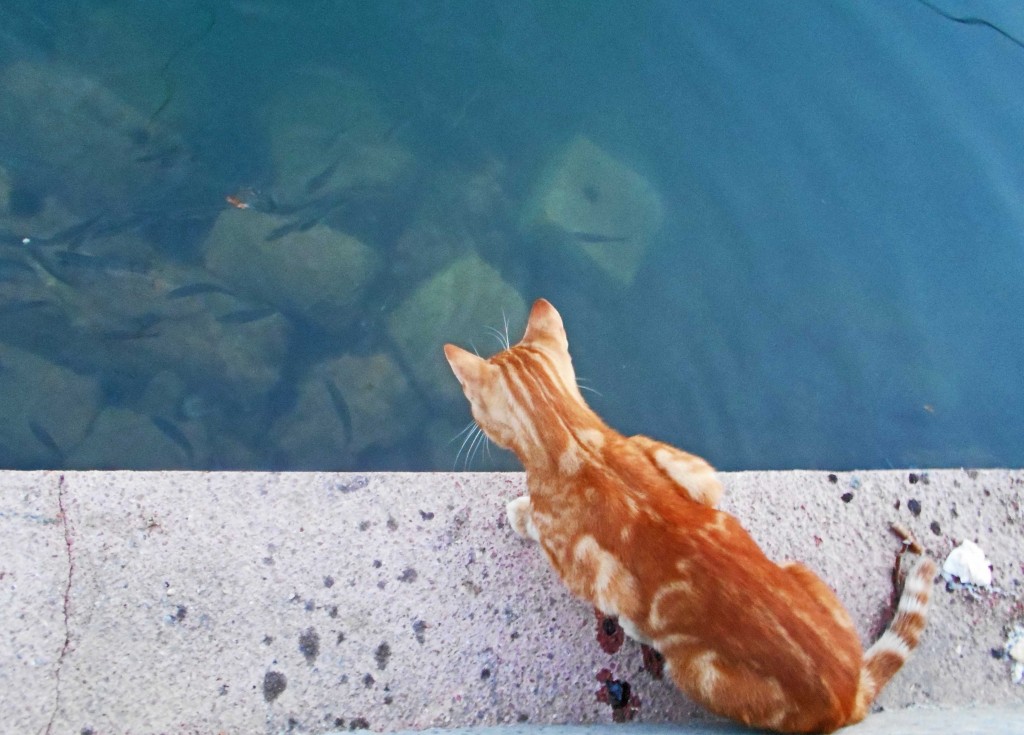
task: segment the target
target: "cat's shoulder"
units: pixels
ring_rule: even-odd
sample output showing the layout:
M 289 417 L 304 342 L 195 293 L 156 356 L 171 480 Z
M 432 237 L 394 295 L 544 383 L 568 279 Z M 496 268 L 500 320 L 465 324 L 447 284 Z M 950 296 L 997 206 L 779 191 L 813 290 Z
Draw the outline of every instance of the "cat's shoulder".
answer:
M 700 457 L 642 435 L 633 435 L 626 440 L 635 448 L 644 454 L 684 495 L 692 500 L 710 507 L 715 507 L 724 491 L 715 469 L 705 460 Z

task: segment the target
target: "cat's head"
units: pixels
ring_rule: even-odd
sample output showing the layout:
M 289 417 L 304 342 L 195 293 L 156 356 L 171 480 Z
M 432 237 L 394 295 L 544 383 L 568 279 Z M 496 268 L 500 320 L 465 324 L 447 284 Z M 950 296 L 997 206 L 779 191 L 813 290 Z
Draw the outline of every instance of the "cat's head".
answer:
M 546 299 L 538 299 L 532 306 L 525 333 L 520 342 L 488 359 L 483 358 L 450 344 L 444 345 L 445 355 L 469 402 L 474 419 L 488 437 L 500 446 L 518 451 L 541 444 L 543 429 L 539 424 L 544 414 L 561 415 L 574 406 L 585 405 L 576 383 L 563 322 L 555 308 Z

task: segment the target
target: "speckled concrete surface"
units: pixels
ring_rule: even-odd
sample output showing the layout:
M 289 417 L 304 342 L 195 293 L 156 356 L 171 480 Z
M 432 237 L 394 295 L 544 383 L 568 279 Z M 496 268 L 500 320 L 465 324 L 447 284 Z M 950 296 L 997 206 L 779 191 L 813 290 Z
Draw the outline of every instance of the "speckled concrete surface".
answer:
M 520 474 L 413 474 L 97 473 L 0 473 L 0 731 L 53 733 L 318 732 L 366 727 L 379 731 L 504 724 L 610 723 L 613 710 L 598 700 L 598 672 L 606 668 L 639 698 L 635 721 L 704 724 L 709 719 L 666 683 L 643 671 L 640 648 L 629 641 L 611 655 L 597 645 L 594 612 L 565 593 L 535 547 L 515 536 L 504 522 L 504 504 L 524 488 Z M 911 705 L 1004 707 L 968 717 L 975 724 L 993 716 L 1006 724 L 1024 708 L 1024 687 L 1011 683 L 1011 663 L 1001 652 L 1008 630 L 1024 621 L 1023 471 L 951 471 L 913 472 L 725 474 L 725 508 L 736 514 L 773 557 L 803 559 L 836 588 L 867 640 L 889 620 L 891 566 L 899 543 L 888 531 L 889 521 L 903 521 L 940 562 L 960 539 L 976 540 L 994 564 L 995 587 L 978 595 L 936 587 L 931 622 L 918 653 L 878 700 L 887 712 L 861 726 L 866 733 L 909 732 L 901 709 Z

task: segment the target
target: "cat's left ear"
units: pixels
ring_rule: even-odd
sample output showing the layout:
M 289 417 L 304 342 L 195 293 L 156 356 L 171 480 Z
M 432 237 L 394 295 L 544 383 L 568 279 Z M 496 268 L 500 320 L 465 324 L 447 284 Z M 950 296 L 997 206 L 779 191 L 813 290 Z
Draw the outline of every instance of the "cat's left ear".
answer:
M 553 341 L 564 351 L 568 351 L 568 342 L 562 319 L 555 307 L 545 299 L 541 298 L 535 301 L 532 307 L 523 339 L 523 342 L 533 342 L 547 340 Z
M 490 365 L 487 361 L 476 355 L 451 344 L 444 344 L 445 355 L 457 379 L 462 386 L 479 384 L 483 379 Z

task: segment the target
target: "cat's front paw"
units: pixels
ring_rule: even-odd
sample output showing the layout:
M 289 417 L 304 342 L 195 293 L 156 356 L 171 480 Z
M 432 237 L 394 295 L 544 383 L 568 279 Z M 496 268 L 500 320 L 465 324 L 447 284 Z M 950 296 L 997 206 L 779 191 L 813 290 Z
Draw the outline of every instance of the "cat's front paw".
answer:
M 531 510 L 530 499 L 528 496 L 521 496 L 507 503 L 506 509 L 507 517 L 512 528 L 522 537 L 531 539 L 535 541 L 538 540 L 537 530 L 533 522 Z

